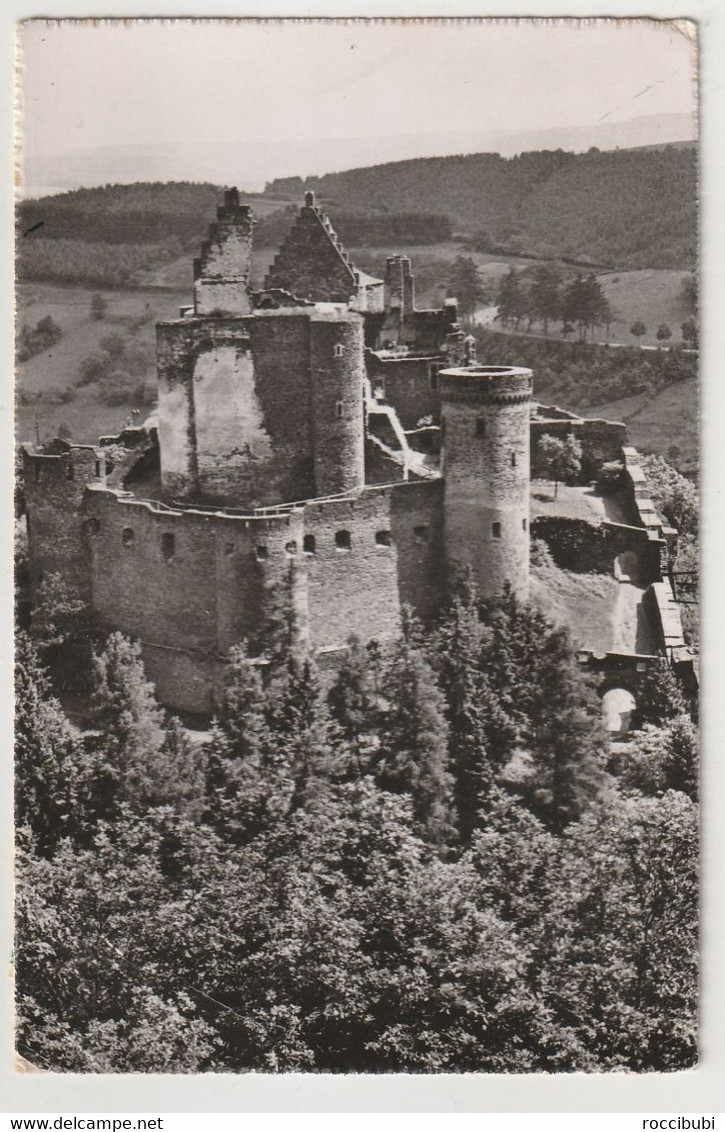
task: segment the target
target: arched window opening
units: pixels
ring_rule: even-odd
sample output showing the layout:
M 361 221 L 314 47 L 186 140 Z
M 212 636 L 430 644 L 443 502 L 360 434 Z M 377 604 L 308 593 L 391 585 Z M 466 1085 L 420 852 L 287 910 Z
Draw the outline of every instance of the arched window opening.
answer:
M 310 534 L 304 536 L 303 543 L 303 551 L 305 554 L 314 555 L 316 552 L 316 540 L 314 535 L 308 535 Z
M 133 544 L 135 536 L 133 529 L 129 527 L 124 527 L 122 533 L 122 542 L 124 547 L 129 547 Z
M 486 436 L 486 422 L 485 418 L 477 418 L 476 423 L 476 437 L 482 438 Z
M 261 544 L 256 547 L 256 556 L 258 560 L 264 560 L 268 558 L 268 550 L 267 545 Z
M 344 551 L 349 551 L 351 548 L 351 535 L 349 531 L 345 530 L 338 530 L 335 535 L 335 545 L 337 550 Z
M 376 545 L 383 547 L 388 547 L 392 546 L 392 538 L 390 530 L 381 530 L 376 532 L 375 539 Z
M 298 548 L 296 540 L 291 540 L 286 543 L 285 547 L 285 551 L 288 556 L 294 556 L 297 554 Z

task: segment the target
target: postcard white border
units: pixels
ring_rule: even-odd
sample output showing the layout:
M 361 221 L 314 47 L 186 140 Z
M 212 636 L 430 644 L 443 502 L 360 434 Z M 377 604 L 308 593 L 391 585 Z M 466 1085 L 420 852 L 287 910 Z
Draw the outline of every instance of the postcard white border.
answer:
M 645 17 L 696 20 L 699 29 L 701 90 L 701 238 L 703 285 L 702 447 L 704 596 L 703 655 L 703 818 L 704 822 L 701 1065 L 685 1073 L 638 1075 L 611 1074 L 410 1076 L 396 1075 L 341 1076 L 303 1075 L 95 1076 L 64 1074 L 17 1074 L 13 1068 L 10 978 L 0 979 L 0 1092 L 6 1113 L 223 1112 L 250 1113 L 432 1113 L 579 1112 L 706 1113 L 725 1109 L 725 981 L 720 969 L 725 955 L 724 903 L 725 839 L 723 835 L 725 716 L 725 603 L 720 575 L 725 564 L 725 538 L 716 523 L 723 517 L 725 388 L 725 237 L 725 10 L 722 0 L 580 0 L 574 5 L 531 0 L 513 10 L 487 0 L 361 0 L 354 4 L 338 0 L 265 0 L 264 5 L 242 0 L 66 0 L 5 0 L 0 10 L 0 184 L 0 310 L 2 314 L 0 428 L 3 491 L 0 496 L 4 532 L 12 530 L 12 300 L 13 226 L 12 169 L 14 30 L 16 21 L 29 18 L 317 17 L 456 18 L 465 17 L 550 18 Z M 10 722 L 12 717 L 11 650 L 12 619 L 11 594 L 12 562 L 8 537 L 0 563 L 5 601 L 0 602 L 0 724 L 3 736 L 2 815 L 3 860 L 8 863 L 3 876 L 2 955 L 11 955 L 12 764 Z

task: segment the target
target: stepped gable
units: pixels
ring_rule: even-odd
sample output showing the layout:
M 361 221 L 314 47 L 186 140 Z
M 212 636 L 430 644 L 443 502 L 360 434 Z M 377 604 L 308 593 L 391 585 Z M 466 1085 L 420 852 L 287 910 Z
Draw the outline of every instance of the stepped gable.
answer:
M 361 272 L 357 274 L 328 218 L 314 202 L 314 192 L 308 192 L 291 231 L 275 258 L 265 280 L 265 290 L 277 289 L 290 292 L 298 298 L 319 302 L 331 302 L 348 303 L 358 290 Z
M 210 226 L 208 239 L 201 245 L 201 255 L 194 260 L 194 313 L 198 316 L 222 313 L 238 316 L 250 313 L 252 306 L 249 288 L 253 219 L 250 207 L 240 204 L 238 189 L 232 188 L 225 192 L 223 205 L 217 207 L 217 221 Z

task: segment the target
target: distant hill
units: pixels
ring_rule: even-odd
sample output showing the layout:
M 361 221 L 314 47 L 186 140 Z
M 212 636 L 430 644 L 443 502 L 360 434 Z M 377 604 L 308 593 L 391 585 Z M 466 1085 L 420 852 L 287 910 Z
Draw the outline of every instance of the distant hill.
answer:
M 447 214 L 459 231 L 472 235 L 479 233 L 494 243 L 522 253 L 578 259 L 619 268 L 693 268 L 696 259 L 697 225 L 697 149 L 668 146 L 576 154 L 563 150 L 529 152 L 509 159 L 490 153 L 402 161 L 306 179 L 286 178 L 268 183 L 266 195 L 298 194 L 302 187 L 313 188 L 334 216 L 335 210 L 381 212 L 434 212 Z
M 26 155 L 22 191 L 27 198 L 50 194 L 50 185 L 62 189 L 147 181 L 188 181 L 233 184 L 247 191 L 261 190 L 265 181 L 299 172 L 320 175 L 326 172 L 423 157 L 489 152 L 509 156 L 529 151 L 563 149 L 581 153 L 593 146 L 608 150 L 693 141 L 696 135 L 697 121 L 692 113 L 665 113 L 573 126 L 549 128 L 460 130 L 454 127 L 445 131 L 367 136 L 326 137 L 319 132 L 313 137 L 272 140 L 248 134 L 245 122 L 225 136 L 187 136 L 182 141 L 147 144 L 108 144 Z

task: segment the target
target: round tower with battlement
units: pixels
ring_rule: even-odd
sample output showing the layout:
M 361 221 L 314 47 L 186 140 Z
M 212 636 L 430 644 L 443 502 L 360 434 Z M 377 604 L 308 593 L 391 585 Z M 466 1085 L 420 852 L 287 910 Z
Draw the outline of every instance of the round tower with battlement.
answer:
M 438 374 L 442 409 L 445 548 L 449 585 L 471 569 L 481 597 L 497 597 L 507 581 L 521 598 L 529 594 L 529 452 L 530 408 L 533 386 L 532 372 L 526 368 L 473 365 L 443 370 Z

